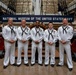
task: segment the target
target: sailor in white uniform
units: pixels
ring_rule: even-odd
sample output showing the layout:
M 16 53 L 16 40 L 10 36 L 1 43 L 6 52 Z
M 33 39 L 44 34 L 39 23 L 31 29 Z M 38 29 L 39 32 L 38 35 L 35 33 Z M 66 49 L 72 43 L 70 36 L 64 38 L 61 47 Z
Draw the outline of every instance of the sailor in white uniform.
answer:
M 5 49 L 5 55 L 3 65 L 5 66 L 3 68 L 5 69 L 8 65 L 10 61 L 10 63 L 11 65 L 15 65 L 15 43 L 17 39 L 16 30 L 16 29 L 13 24 L 13 20 L 14 19 L 10 18 L 8 20 L 8 25 L 4 26 L 2 33 L 4 39 Z
M 46 67 L 49 63 L 49 53 L 51 53 L 50 60 L 50 64 L 53 68 L 55 64 L 55 44 L 57 40 L 57 31 L 53 28 L 53 24 L 51 23 L 49 23 L 48 27 L 49 28 L 45 30 L 44 34 L 45 48 L 45 65 Z
M 18 27 L 17 31 L 18 45 L 18 55 L 17 62 L 17 66 L 20 66 L 22 61 L 21 57 L 21 53 L 23 49 L 24 51 L 24 65 L 29 66 L 28 61 L 28 41 L 30 37 L 30 28 L 26 26 L 26 20 L 22 20 L 21 22 L 21 26 L 19 27 Z
M 73 35 L 73 28 L 72 27 L 68 25 L 68 21 L 65 17 L 63 20 L 63 25 L 58 28 L 58 33 L 59 45 L 60 57 L 60 61 L 57 66 L 61 66 L 64 65 L 64 50 L 65 50 L 67 57 L 67 64 L 70 71 L 72 70 L 73 66 L 71 53 L 71 49 L 70 44 L 71 46 L 70 40 L 72 39 Z
M 42 66 L 42 46 L 43 34 L 43 29 L 40 27 L 38 26 L 40 25 L 39 21 L 36 21 L 36 26 L 35 27 L 31 29 L 31 33 L 32 45 L 32 52 L 31 61 L 31 65 L 34 65 L 35 63 L 35 59 L 36 47 L 38 51 L 38 64 Z

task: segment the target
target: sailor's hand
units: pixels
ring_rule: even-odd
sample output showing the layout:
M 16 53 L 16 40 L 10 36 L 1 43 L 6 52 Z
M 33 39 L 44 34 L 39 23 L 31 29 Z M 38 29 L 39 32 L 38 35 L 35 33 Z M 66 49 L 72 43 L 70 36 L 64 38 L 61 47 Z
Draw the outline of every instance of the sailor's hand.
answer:
M 63 43 L 61 44 L 66 44 L 66 41 L 63 40 L 59 42 Z
M 53 43 L 51 42 L 47 42 L 49 45 L 53 45 Z
M 23 44 L 24 42 L 25 44 L 26 40 L 21 40 Z
M 39 44 L 39 41 L 35 41 L 36 44 Z
M 8 41 L 12 44 L 16 42 L 13 40 Z

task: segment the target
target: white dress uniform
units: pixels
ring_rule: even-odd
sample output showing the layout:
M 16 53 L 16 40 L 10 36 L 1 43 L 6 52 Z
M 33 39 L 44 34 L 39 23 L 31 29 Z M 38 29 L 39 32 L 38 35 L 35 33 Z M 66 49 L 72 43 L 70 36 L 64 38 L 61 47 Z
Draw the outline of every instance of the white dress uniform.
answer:
M 8 25 L 4 27 L 2 33 L 4 40 L 5 47 L 5 51 L 4 64 L 3 62 L 4 66 L 7 66 L 9 63 L 10 60 L 10 64 L 14 64 L 15 62 L 15 43 L 11 44 L 11 43 L 7 41 L 13 40 L 16 41 L 17 40 L 16 29 L 14 26 L 10 26 L 10 28 Z
M 68 68 L 73 68 L 72 60 L 71 51 L 70 43 L 71 45 L 70 40 L 72 39 L 73 35 L 73 28 L 71 26 L 67 25 L 68 26 L 62 26 L 58 28 L 58 37 L 59 41 L 62 40 L 66 41 L 66 44 L 61 44 L 63 43 L 59 42 L 59 46 L 60 56 L 60 60 L 59 65 L 64 65 L 64 49 L 66 51 L 67 59 Z
M 56 30 L 52 28 L 50 31 L 50 29 L 46 29 L 44 33 L 44 37 L 45 45 L 45 65 L 48 65 L 49 63 L 49 53 L 51 53 L 50 64 L 55 64 L 55 44 L 57 40 L 57 31 Z M 50 42 L 54 44 L 50 45 L 46 42 Z
M 39 27 L 39 28 L 34 27 L 33 29 L 32 27 L 31 33 L 32 45 L 32 51 L 31 64 L 35 64 L 35 59 L 36 47 L 38 50 L 38 63 L 41 64 L 42 64 L 42 45 L 43 33 L 43 29 Z M 38 40 L 39 42 L 39 44 L 35 44 L 37 43 L 33 42 Z
M 18 28 L 17 31 L 18 44 L 18 52 L 17 65 L 20 65 L 21 63 L 21 54 L 23 48 L 24 51 L 24 64 L 28 64 L 28 41 L 30 37 L 30 28 L 26 26 L 24 29 L 22 26 Z M 25 44 L 24 42 L 23 44 L 21 40 L 26 40 Z

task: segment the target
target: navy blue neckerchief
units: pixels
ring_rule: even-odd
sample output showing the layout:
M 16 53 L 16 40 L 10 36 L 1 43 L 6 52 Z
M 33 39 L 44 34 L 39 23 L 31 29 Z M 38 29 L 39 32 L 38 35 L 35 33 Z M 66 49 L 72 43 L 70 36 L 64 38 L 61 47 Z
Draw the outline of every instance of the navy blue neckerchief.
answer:
M 25 32 L 25 30 L 29 30 L 28 29 L 26 26 L 24 30 L 23 29 L 21 26 L 22 33 L 22 37 L 24 32 L 27 36 L 27 32 Z
M 50 34 L 53 40 L 54 39 L 53 34 L 52 36 L 53 30 L 52 28 L 51 33 L 49 29 L 48 29 L 49 36 L 48 37 L 48 41 L 50 38 Z

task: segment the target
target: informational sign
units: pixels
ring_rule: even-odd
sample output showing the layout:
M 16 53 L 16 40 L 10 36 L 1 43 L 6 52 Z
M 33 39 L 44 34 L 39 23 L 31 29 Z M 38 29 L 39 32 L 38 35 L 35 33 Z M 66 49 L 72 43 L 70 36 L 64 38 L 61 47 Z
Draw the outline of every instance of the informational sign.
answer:
M 69 15 L 68 16 L 54 15 L 5 15 L 1 16 L 2 18 L 2 22 L 7 22 L 8 18 L 13 18 L 13 21 L 16 22 L 21 22 L 22 19 L 24 19 L 28 22 L 33 22 L 37 21 L 44 22 L 62 22 L 63 18 L 67 18 L 69 22 L 73 22 L 74 21 L 74 17 Z

